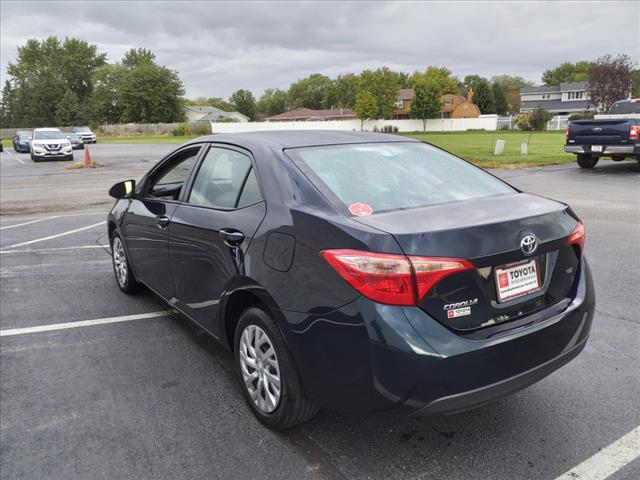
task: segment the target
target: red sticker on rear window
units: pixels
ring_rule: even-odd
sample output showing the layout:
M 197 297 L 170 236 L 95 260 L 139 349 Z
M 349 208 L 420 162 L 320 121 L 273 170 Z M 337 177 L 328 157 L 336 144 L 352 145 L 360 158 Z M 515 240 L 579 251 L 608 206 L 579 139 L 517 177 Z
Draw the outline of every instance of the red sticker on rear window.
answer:
M 349 210 L 353 215 L 358 216 L 367 216 L 372 214 L 373 210 L 371 206 L 367 204 L 363 203 L 354 203 L 349 206 Z

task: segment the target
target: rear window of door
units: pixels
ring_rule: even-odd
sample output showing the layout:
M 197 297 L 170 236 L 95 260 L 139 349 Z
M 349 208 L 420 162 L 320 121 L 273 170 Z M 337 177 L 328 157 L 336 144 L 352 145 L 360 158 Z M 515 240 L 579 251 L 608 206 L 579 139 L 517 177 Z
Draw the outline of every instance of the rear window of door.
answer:
M 225 209 L 240 208 L 260 202 L 262 198 L 251 161 L 247 155 L 231 149 L 211 147 L 203 160 L 195 179 L 189 198 L 187 203 L 202 206 Z

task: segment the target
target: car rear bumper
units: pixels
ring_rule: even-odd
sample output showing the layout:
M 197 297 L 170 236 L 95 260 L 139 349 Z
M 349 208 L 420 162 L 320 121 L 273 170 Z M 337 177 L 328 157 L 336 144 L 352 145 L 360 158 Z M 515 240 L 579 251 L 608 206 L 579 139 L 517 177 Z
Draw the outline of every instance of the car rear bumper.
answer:
M 640 153 L 640 148 L 633 145 L 602 145 L 602 152 L 591 152 L 591 145 L 565 145 L 564 149 L 566 153 L 585 154 L 590 154 L 596 156 L 603 156 L 629 154 Z
M 471 339 L 449 330 L 417 307 L 398 307 L 381 305 L 362 298 L 326 315 L 309 315 L 287 312 L 285 316 L 289 326 L 287 336 L 297 362 L 307 394 L 322 407 L 347 413 L 392 412 L 408 415 L 455 413 L 480 406 L 524 388 L 543 378 L 570 361 L 584 348 L 589 335 L 595 304 L 593 285 L 587 262 L 583 260 L 569 306 L 563 311 L 546 317 L 536 314 L 536 320 L 524 325 L 490 335 L 492 326 L 485 329 L 488 339 Z

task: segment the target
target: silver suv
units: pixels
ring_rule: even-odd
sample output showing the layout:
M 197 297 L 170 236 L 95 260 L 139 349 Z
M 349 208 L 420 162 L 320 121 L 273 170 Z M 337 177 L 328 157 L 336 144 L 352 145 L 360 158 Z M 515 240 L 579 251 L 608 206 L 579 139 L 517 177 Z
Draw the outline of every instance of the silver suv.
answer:
M 30 148 L 31 159 L 35 162 L 47 159 L 54 159 L 73 160 L 73 156 L 72 147 L 70 141 L 66 138 L 66 134 L 57 128 L 36 128 L 33 132 Z
M 88 127 L 75 127 L 71 130 L 75 133 L 80 137 L 85 144 L 90 143 L 96 143 L 97 141 L 96 134 Z

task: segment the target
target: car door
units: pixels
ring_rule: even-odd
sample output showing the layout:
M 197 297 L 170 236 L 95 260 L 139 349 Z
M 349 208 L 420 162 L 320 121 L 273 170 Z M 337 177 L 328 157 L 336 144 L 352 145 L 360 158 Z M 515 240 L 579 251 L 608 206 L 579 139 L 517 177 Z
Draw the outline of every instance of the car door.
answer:
M 179 150 L 163 161 L 151 172 L 131 202 L 125 215 L 124 227 L 123 231 L 129 259 L 137 278 L 158 294 L 168 300 L 173 297 L 174 287 L 169 265 L 168 248 L 168 233 L 167 228 L 178 204 L 179 199 L 200 152 L 201 144 Z
M 169 250 L 171 266 L 175 281 L 175 300 L 178 307 L 218 337 L 222 334 L 217 320 L 221 296 L 234 276 L 243 274 L 244 256 L 254 234 L 265 215 L 266 209 L 252 157 L 247 151 L 229 146 L 211 145 L 203 155 L 189 191 L 184 200 L 176 209 L 169 225 Z

